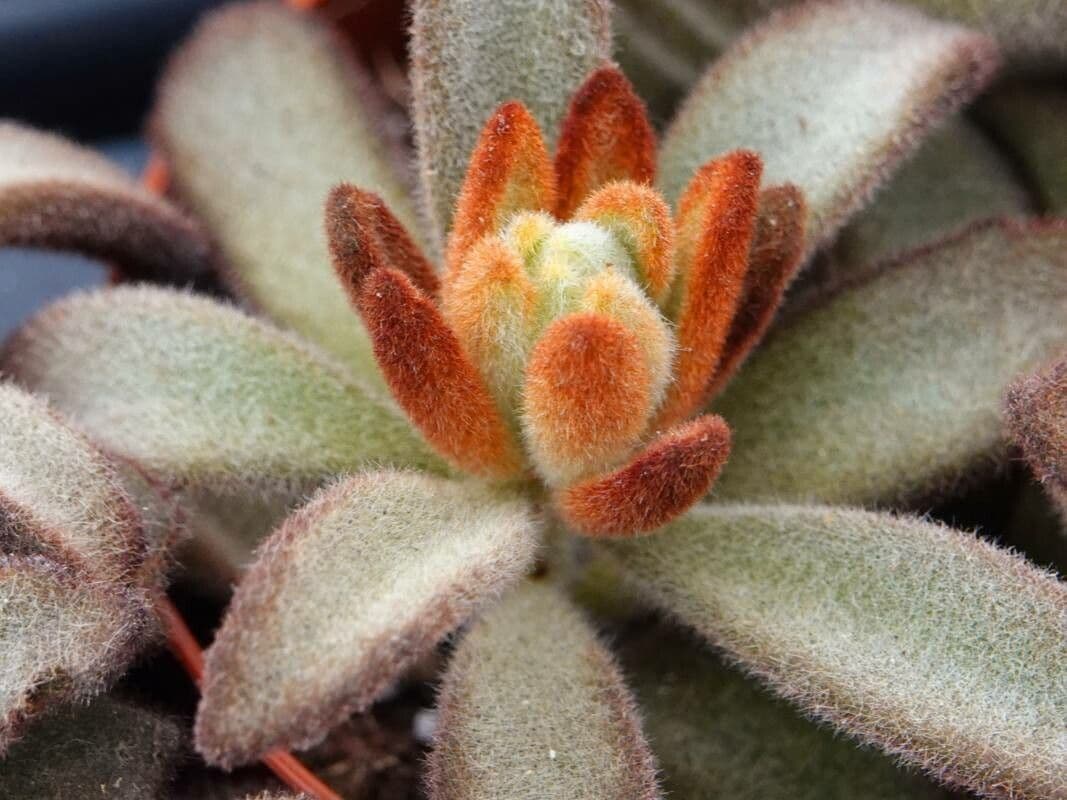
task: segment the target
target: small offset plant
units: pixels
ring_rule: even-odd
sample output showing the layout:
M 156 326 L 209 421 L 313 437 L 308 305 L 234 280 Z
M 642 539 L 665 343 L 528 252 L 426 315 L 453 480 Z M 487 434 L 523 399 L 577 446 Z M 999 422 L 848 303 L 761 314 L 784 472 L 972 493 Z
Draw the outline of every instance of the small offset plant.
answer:
M 193 745 L 206 762 L 228 769 L 266 759 L 284 777 L 295 769 L 282 750 L 312 748 L 355 713 L 366 711 L 448 642 L 424 784 L 430 798 L 945 797 L 943 786 L 998 798 L 1067 798 L 1067 590 L 1056 576 L 1007 549 L 916 514 L 1023 454 L 1066 516 L 1067 223 L 1058 218 L 980 218 L 1036 205 L 977 128 L 952 114 L 986 88 L 1002 58 L 993 37 L 900 3 L 846 0 L 799 3 L 759 21 L 697 82 L 659 142 L 640 96 L 611 57 L 611 7 L 605 2 L 416 2 L 412 4 L 411 97 L 418 180 L 408 181 L 406 142 L 390 133 L 376 88 L 324 21 L 269 1 L 235 5 L 210 15 L 170 63 L 150 126 L 173 200 L 157 198 L 78 148 L 14 124 L 0 128 L 0 242 L 76 248 L 115 261 L 135 278 L 212 288 L 215 275 L 256 314 L 187 289 L 125 285 L 73 296 L 44 310 L 9 338 L 0 365 L 22 387 L 4 386 L 0 483 L 0 748 L 9 748 L 6 797 L 44 796 L 129 775 L 125 796 L 167 796 L 165 765 L 180 747 L 174 722 L 111 694 L 74 713 L 62 703 L 98 693 L 124 671 L 161 622 L 180 639 L 163 581 L 180 530 L 242 573 L 204 662 Z M 671 32 L 624 30 L 622 52 L 655 90 Z M 699 637 L 804 713 L 910 768 L 820 731 L 701 650 Z M 221 518 L 261 535 L 270 506 L 290 508 L 244 565 L 236 536 L 217 533 Z M 1034 31 L 984 20 L 1007 46 L 1010 70 Z M 1043 59 L 1067 61 L 1044 37 L 1067 23 L 1052 7 L 1034 48 Z M 78 749 L 94 725 L 118 742 L 135 730 L 141 746 Z M 1020 132 L 993 94 L 982 112 Z M 690 630 L 689 638 L 640 614 L 645 606 Z M 1027 138 L 1029 155 L 1055 150 L 1045 136 Z M 915 154 L 867 211 L 874 189 Z M 324 798 L 337 796 L 321 784 L 290 782 Z M 794 307 L 774 320 L 795 277 Z M 613 655 L 597 628 L 619 633 Z M 198 650 L 181 649 L 199 678 Z

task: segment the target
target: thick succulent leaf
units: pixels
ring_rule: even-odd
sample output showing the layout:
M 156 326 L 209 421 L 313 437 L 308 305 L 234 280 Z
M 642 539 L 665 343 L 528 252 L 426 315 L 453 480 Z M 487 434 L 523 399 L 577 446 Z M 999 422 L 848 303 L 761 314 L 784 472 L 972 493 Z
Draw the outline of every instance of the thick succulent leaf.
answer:
M 228 263 L 228 276 L 240 295 L 278 321 L 303 334 L 368 374 L 376 374 L 370 345 L 331 268 L 322 218 L 324 201 L 331 187 L 343 180 L 379 194 L 410 232 L 418 230 L 413 206 L 378 127 L 382 115 L 370 92 L 370 85 L 324 22 L 273 1 L 231 5 L 208 16 L 174 59 L 164 78 L 152 126 L 153 137 L 170 165 L 176 190 L 213 232 Z
M 8 383 L 0 386 L 0 552 L 45 555 L 54 560 L 79 569 L 96 579 L 120 585 L 133 577 L 145 558 L 146 543 L 139 515 L 122 485 L 118 473 L 99 451 L 55 416 L 43 401 Z
M 305 747 L 314 743 L 354 711 L 367 708 L 413 663 L 461 623 L 483 602 L 520 578 L 532 564 L 538 540 L 537 529 L 526 504 L 494 494 L 484 488 L 411 473 L 379 472 L 359 475 L 332 485 L 284 522 L 262 548 L 240 584 L 222 626 L 206 657 L 202 700 L 196 724 L 197 748 L 210 762 L 227 766 L 247 762 L 278 746 Z
M 937 246 L 915 252 L 905 260 L 788 322 L 749 362 L 715 406 L 734 432 L 733 454 L 716 487 L 718 496 L 736 499 L 784 498 L 856 503 L 882 503 L 928 496 L 1006 458 L 999 414 L 1002 393 L 1013 377 L 1067 346 L 1067 226 L 1063 222 L 1001 223 L 982 225 Z
M 1022 167 L 1029 187 L 1036 192 L 1043 211 L 1067 215 L 1067 91 L 1050 86 L 1029 86 L 1009 84 L 984 99 L 978 109 L 980 119 L 1008 149 Z M 1067 14 L 1067 7 L 1062 13 Z
M 699 82 L 667 132 L 661 150 L 660 183 L 669 199 L 676 199 L 694 171 L 708 159 L 741 146 L 762 154 L 767 184 L 793 182 L 804 192 L 810 210 L 809 246 L 814 248 L 832 236 L 932 125 L 972 96 L 985 84 L 997 61 L 992 41 L 955 25 L 931 20 L 915 11 L 876 0 L 840 0 L 808 3 L 775 14 L 734 45 Z
M 441 466 L 397 410 L 348 373 L 289 334 L 217 302 L 174 291 L 143 288 L 125 288 L 71 296 L 42 311 L 8 341 L 1 363 L 4 370 L 29 388 L 44 395 L 108 449 L 140 463 L 154 474 L 189 485 L 238 488 L 253 485 L 298 488 L 367 462 Z
M 1021 449 L 1038 479 L 1044 484 L 1067 520 L 1067 356 L 1041 372 L 1019 379 L 1009 388 L 1006 404 L 1008 426 L 1015 442 Z
M 516 99 L 530 109 L 552 148 L 571 95 L 593 68 L 610 56 L 610 24 L 607 0 L 549 0 L 532 4 L 523 0 L 501 0 L 497 2 L 418 0 L 413 4 L 412 72 L 415 130 L 424 199 L 441 242 L 450 228 L 453 208 L 466 172 L 468 160 L 484 123 L 501 103 Z
M 660 765 L 665 794 L 687 800 L 874 800 L 933 800 L 946 797 L 944 792 L 918 776 L 898 769 L 888 758 L 860 747 L 804 719 L 784 702 L 775 699 L 691 641 L 664 626 L 623 644 L 618 653 L 637 698 L 646 734 Z
M 142 593 L 94 581 L 87 575 L 37 555 L 0 555 L 0 754 L 17 737 L 27 718 L 54 702 L 93 695 L 124 670 L 149 628 L 149 612 Z
M 93 152 L 58 137 L 14 123 L 0 121 L 0 246 L 26 246 L 73 251 L 115 262 L 128 276 L 186 283 L 204 279 L 213 264 L 212 249 L 203 230 L 180 212 L 139 185 L 113 163 Z
M 458 644 L 439 695 L 439 723 L 429 765 L 430 800 L 510 800 L 608 798 L 615 800 L 652 800 L 659 797 L 654 762 L 643 736 L 634 704 L 615 663 L 578 611 L 550 585 L 527 582 L 479 620 Z
M 611 544 L 627 572 L 655 602 L 692 627 L 810 713 L 919 766 L 946 783 L 966 787 L 994 798 L 1046 798 L 1067 796 L 1067 586 L 1013 554 L 969 535 L 918 519 L 829 507 L 727 505 L 702 508 L 672 524 L 654 540 L 630 540 Z
M 14 745 L 0 764 L 0 795 L 7 800 L 72 800 L 76 798 L 101 798 L 105 800 L 162 800 L 169 779 L 183 753 L 181 728 L 174 720 L 128 702 L 105 696 L 98 698 L 87 706 L 72 705 L 56 711 L 33 726 L 25 737 Z

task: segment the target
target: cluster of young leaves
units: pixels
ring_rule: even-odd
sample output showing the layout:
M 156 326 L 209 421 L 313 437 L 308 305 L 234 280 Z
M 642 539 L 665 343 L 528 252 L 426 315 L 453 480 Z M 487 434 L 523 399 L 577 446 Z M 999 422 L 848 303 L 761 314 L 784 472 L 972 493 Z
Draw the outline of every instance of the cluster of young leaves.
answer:
M 801 721 L 712 662 L 690 641 L 658 629 L 621 646 L 621 669 L 554 565 L 593 559 L 608 577 L 602 593 L 659 607 L 804 712 L 951 785 L 992 797 L 1067 797 L 1067 593 L 1062 582 L 1015 554 L 929 520 L 877 510 L 946 495 L 1011 458 L 1001 422 L 1005 387 L 1030 371 L 1006 396 L 1010 432 L 1057 503 L 1067 506 L 1064 364 L 1044 366 L 1067 349 L 1067 222 L 977 217 L 1056 207 L 1064 184 L 1047 164 L 1064 146 L 1031 118 L 1064 119 L 1053 97 L 1036 111 L 997 92 L 979 110 L 1033 174 L 1026 188 L 971 123 L 950 116 L 985 87 L 999 60 L 993 40 L 952 20 L 979 21 L 1002 43 L 1009 66 L 1063 62 L 1062 13 L 1053 6 L 832 0 L 789 5 L 742 35 L 696 84 L 659 144 L 610 56 L 612 10 L 605 2 L 414 2 L 411 72 L 419 189 L 404 171 L 403 145 L 379 128 L 374 90 L 325 23 L 268 1 L 236 5 L 207 19 L 167 70 L 152 128 L 179 197 L 211 233 L 75 148 L 15 126 L 0 127 L 0 243 L 71 247 L 114 259 L 141 277 L 201 280 L 217 264 L 229 288 L 260 316 L 184 291 L 128 286 L 64 299 L 25 324 L 4 347 L 2 370 L 61 410 L 114 461 L 20 389 L 3 388 L 4 468 L 0 473 L 4 729 L 11 737 L 43 702 L 91 694 L 120 672 L 147 633 L 169 531 L 152 486 L 178 491 L 195 526 L 206 527 L 205 496 L 254 528 L 263 511 L 315 492 L 264 541 L 243 576 L 207 659 L 195 744 L 206 760 L 231 768 L 282 746 L 306 747 L 387 693 L 408 667 L 469 621 L 443 675 L 428 785 L 431 798 L 660 798 L 661 786 L 696 797 L 721 786 L 737 797 L 934 797 L 940 790 Z M 646 307 L 610 295 L 616 326 L 556 316 L 522 347 L 496 348 L 523 307 L 457 279 L 475 263 L 502 288 L 522 285 L 499 248 L 531 242 L 511 222 L 559 227 L 529 250 L 564 245 L 582 258 L 630 262 L 679 349 L 653 352 L 660 326 L 631 327 Z M 650 7 L 622 4 L 624 53 L 643 76 L 662 68 L 672 31 L 633 24 Z M 745 365 L 803 259 L 823 253 L 795 309 Z M 672 1 L 689 38 L 705 36 L 711 15 Z M 577 545 L 561 532 L 632 535 L 652 527 L 655 536 Z M 746 24 L 755 4 L 721 3 L 722 19 Z M 150 746 L 131 774 L 148 787 L 157 758 Z M 729 441 L 733 452 L 709 502 L 685 512 L 719 474 Z M 730 382 L 710 413 L 671 431 Z M 621 178 L 641 203 L 610 205 Z M 869 211 L 871 194 L 912 154 Z M 602 238 L 576 240 L 567 219 Z M 656 263 L 683 277 L 657 284 Z M 662 396 L 650 391 L 656 367 L 664 374 Z

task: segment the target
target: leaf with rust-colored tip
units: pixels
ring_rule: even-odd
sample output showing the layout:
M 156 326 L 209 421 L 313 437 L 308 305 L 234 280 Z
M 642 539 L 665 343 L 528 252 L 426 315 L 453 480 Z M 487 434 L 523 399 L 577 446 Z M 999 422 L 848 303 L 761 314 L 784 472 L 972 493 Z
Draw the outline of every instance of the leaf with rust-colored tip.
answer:
M 477 368 L 470 360 L 434 302 L 421 293 L 408 278 L 396 269 L 378 269 L 365 280 L 359 307 L 374 345 L 375 355 L 395 398 L 426 439 L 441 455 L 460 468 L 483 476 L 512 477 L 521 469 L 521 455 L 518 445 Z
M 447 671 L 438 698 L 439 718 L 434 748 L 430 756 L 428 783 L 430 800 L 499 800 L 503 798 L 610 798 L 614 800 L 659 800 L 655 764 L 640 728 L 637 711 L 615 663 L 578 611 L 550 585 L 529 582 L 511 592 L 470 629 L 457 647 Z
M 596 537 L 626 537 L 650 532 L 664 525 L 683 513 L 707 494 L 726 461 L 730 450 L 730 430 L 721 417 L 702 416 L 660 435 L 625 465 L 607 475 L 600 475 L 557 492 L 554 501 L 561 516 L 570 527 L 583 534 Z
M 187 754 L 183 746 L 184 732 L 178 721 L 156 712 L 110 696 L 93 699 L 87 707 L 73 705 L 55 711 L 33 725 L 22 739 L 12 746 L 0 764 L 0 795 L 7 800 L 72 800 L 97 797 L 107 800 L 145 800 L 165 797 L 170 778 Z
M 744 36 L 711 68 L 692 93 L 665 135 L 660 152 L 660 182 L 669 200 L 678 196 L 695 169 L 709 158 L 737 147 L 749 147 L 763 155 L 768 183 L 794 183 L 804 192 L 810 211 L 808 245 L 811 251 L 832 237 L 931 127 L 983 88 L 998 62 L 993 41 L 953 24 L 931 20 L 915 10 L 879 0 L 836 0 L 806 3 L 776 13 Z
M 677 233 L 678 274 L 669 304 L 669 310 L 676 321 L 679 348 L 674 381 L 657 416 L 657 427 L 668 427 L 688 417 L 701 403 L 720 359 L 738 304 L 742 300 L 758 208 L 762 162 L 755 153 L 741 150 L 711 161 L 694 175 L 679 203 Z
M 1063 358 L 1040 372 L 1019 379 L 1010 386 L 1006 398 L 1006 414 L 1011 436 L 1022 451 L 1037 478 L 1044 484 L 1067 520 L 1067 358 Z
M 39 555 L 0 555 L 0 754 L 16 739 L 27 719 L 53 703 L 94 695 L 124 671 L 151 629 L 151 613 L 143 593 L 103 581 Z
M 439 289 L 439 282 L 435 269 L 379 196 L 349 184 L 341 184 L 331 189 L 326 201 L 325 222 L 329 247 L 334 268 L 352 304 L 358 303 L 363 281 L 376 268 L 391 267 L 402 271 L 427 295 L 435 297 Z
M 538 541 L 538 529 L 527 506 L 472 483 L 468 485 L 411 473 L 380 472 L 355 475 L 319 492 L 308 505 L 291 516 L 260 549 L 256 560 L 239 585 L 221 629 L 206 656 L 203 695 L 196 723 L 197 748 L 210 762 L 228 767 L 251 761 L 274 747 L 308 747 L 356 710 L 365 709 L 482 603 L 519 579 L 532 565 Z
M 283 325 L 294 329 L 380 383 L 369 341 L 350 308 L 331 266 L 322 218 L 324 198 L 339 181 L 348 181 L 380 196 L 409 232 L 421 230 L 401 168 L 405 155 L 390 153 L 379 98 L 327 21 L 287 8 L 280 2 L 265 1 L 232 4 L 208 14 L 172 60 L 163 77 L 151 126 L 152 138 L 172 170 L 173 188 L 215 235 L 226 261 L 225 276 L 239 295 Z
M 921 519 L 849 509 L 813 506 L 713 505 L 694 510 L 654 538 L 604 543 L 650 600 L 696 630 L 805 711 L 924 770 L 943 782 L 997 798 L 1049 798 L 1067 796 L 1067 735 L 1067 585 L 1018 556 L 963 533 Z
M 742 291 L 720 358 L 706 392 L 706 397 L 714 397 L 726 385 L 761 340 L 772 322 L 787 289 L 804 261 L 806 205 L 801 191 L 790 183 L 765 190 L 761 193 L 759 210 Z
M 521 101 L 511 101 L 503 105 L 486 121 L 474 150 L 457 200 L 447 247 L 447 269 L 451 275 L 457 275 L 469 250 L 486 234 L 501 230 L 510 218 L 520 212 L 551 211 L 556 199 L 556 177 L 537 122 Z
M 558 195 L 555 212 L 560 219 L 569 219 L 588 196 L 606 184 L 616 181 L 631 181 L 641 184 L 651 183 L 655 177 L 656 159 L 656 140 L 643 103 L 618 67 L 610 65 L 595 70 L 573 96 L 563 123 L 554 163 L 558 182 Z
M 1067 223 L 1053 221 L 987 223 L 905 257 L 900 263 L 792 318 L 751 359 L 713 407 L 730 423 L 734 436 L 734 454 L 715 487 L 719 497 L 737 500 L 784 499 L 873 504 L 924 499 L 994 468 L 1008 458 L 999 414 L 1003 390 L 1014 377 L 1067 347 Z
M 170 281 L 180 283 L 205 282 L 214 264 L 212 250 L 204 230 L 169 204 L 140 186 L 123 171 L 98 154 L 59 137 L 15 123 L 0 121 L 0 246 L 28 246 L 72 251 L 114 262 L 131 278 Z
M 295 337 L 221 303 L 175 291 L 141 288 L 123 288 L 71 296 L 42 311 L 11 337 L 0 359 L 3 370 L 28 388 L 43 395 L 109 451 L 143 465 L 156 478 L 223 491 L 239 491 L 254 487 L 301 491 L 331 475 L 369 463 L 419 466 L 440 471 L 446 469 L 387 398 L 380 397 L 336 364 Z
M 415 132 L 423 197 L 441 242 L 450 229 L 455 204 L 474 148 L 485 122 L 503 102 L 518 100 L 529 108 L 552 149 L 569 100 L 589 72 L 611 56 L 610 6 L 607 0 L 543 0 L 534 4 L 523 0 L 501 0 L 489 3 L 417 0 L 412 5 L 411 73 Z

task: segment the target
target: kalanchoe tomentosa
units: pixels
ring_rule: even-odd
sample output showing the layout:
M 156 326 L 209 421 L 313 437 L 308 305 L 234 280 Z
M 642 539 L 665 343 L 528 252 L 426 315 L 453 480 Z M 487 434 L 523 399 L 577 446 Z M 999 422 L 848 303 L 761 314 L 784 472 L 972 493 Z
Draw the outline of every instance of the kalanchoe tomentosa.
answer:
M 469 620 L 443 675 L 428 785 L 433 798 L 658 798 L 657 751 L 668 787 L 698 786 L 734 748 L 699 732 L 699 711 L 718 714 L 745 695 L 670 636 L 623 643 L 651 742 L 618 665 L 565 590 L 648 601 L 695 631 L 806 711 L 952 785 L 997 798 L 1066 795 L 1064 585 L 1016 555 L 930 521 L 865 509 L 926 498 L 1005 459 L 998 412 L 1007 383 L 1067 348 L 1067 229 L 1062 221 L 992 221 L 958 231 L 797 310 L 744 369 L 800 264 L 833 241 L 874 189 L 934 125 L 982 90 L 998 59 L 990 38 L 901 6 L 870 0 L 804 3 L 771 16 L 737 42 L 697 85 L 658 146 L 642 104 L 610 57 L 609 7 L 603 2 L 414 2 L 413 6 L 412 81 L 420 189 L 431 224 L 421 224 L 388 140 L 376 130 L 372 88 L 321 23 L 268 2 L 236 6 L 211 16 L 172 62 L 152 126 L 176 194 L 210 229 L 230 287 L 291 332 L 207 298 L 162 288 L 120 288 L 66 299 L 36 317 L 8 341 L 2 368 L 48 398 L 106 449 L 194 499 L 207 491 L 237 506 L 265 493 L 291 500 L 316 490 L 263 544 L 241 581 L 207 658 L 195 745 L 207 760 L 230 768 L 282 747 L 306 747 L 387 693 L 409 667 Z M 35 242 L 111 244 L 106 254 L 159 268 L 215 258 L 196 227 L 166 204 L 81 171 L 81 181 L 7 181 L 0 205 Z M 820 772 L 816 795 L 935 796 L 937 791 L 787 724 L 773 758 L 794 765 L 808 752 Z M 1011 393 L 1014 431 L 1056 492 L 1057 368 Z M 888 244 L 850 227 L 823 268 L 835 275 Z M 1 138 L 46 166 L 60 151 L 34 133 L 12 128 Z M 53 214 L 57 205 L 105 207 L 97 234 Z M 147 251 L 130 227 L 175 241 L 171 252 Z M 778 707 L 755 705 L 752 727 L 774 729 Z M 676 652 L 682 674 L 656 674 Z M 864 772 L 866 785 L 833 781 Z

